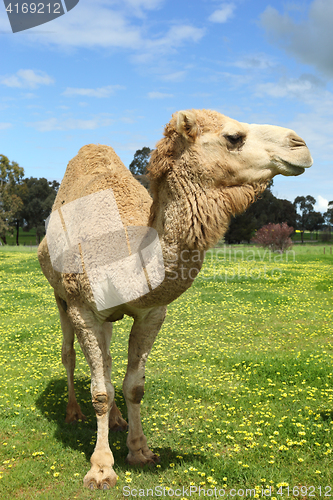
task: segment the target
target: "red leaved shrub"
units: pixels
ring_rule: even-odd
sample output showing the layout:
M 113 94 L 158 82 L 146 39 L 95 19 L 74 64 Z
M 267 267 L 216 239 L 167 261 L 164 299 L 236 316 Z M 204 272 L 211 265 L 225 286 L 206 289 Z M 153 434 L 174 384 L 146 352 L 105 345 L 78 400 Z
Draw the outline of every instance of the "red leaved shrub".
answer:
M 273 251 L 277 251 L 282 253 L 290 247 L 292 246 L 292 242 L 290 236 L 293 231 L 293 227 L 288 226 L 287 223 L 277 224 L 269 223 L 256 232 L 255 236 L 250 240 L 256 244 L 256 245 L 268 248 Z

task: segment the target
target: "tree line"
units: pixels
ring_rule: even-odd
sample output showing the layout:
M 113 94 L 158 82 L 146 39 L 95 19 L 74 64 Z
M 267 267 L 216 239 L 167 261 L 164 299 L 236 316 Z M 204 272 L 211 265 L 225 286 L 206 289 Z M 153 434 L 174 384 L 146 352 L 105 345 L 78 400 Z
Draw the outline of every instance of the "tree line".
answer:
M 45 233 L 45 221 L 51 211 L 60 184 L 56 181 L 49 181 L 44 178 L 24 178 L 24 169 L 15 162 L 10 160 L 4 155 L 0 155 L 0 240 L 7 245 L 7 233 L 15 233 L 16 244 L 19 245 L 19 229 L 21 228 L 25 231 L 35 230 L 36 236 L 36 244 L 38 244 Z M 330 230 L 333 223 L 333 201 L 329 202 L 328 210 L 323 214 L 313 209 L 316 201 L 311 195 L 296 197 L 293 203 L 287 200 L 276 198 L 271 191 L 273 181 L 256 202 L 252 204 L 246 212 L 233 218 L 225 237 L 225 241 L 230 244 L 250 241 L 256 231 L 268 224 L 286 223 L 290 226 L 301 231 L 302 242 L 304 231 L 318 232 L 323 229 L 327 231 L 327 236 L 330 237 Z M 149 179 L 147 175 L 147 168 L 152 150 L 148 146 L 136 151 L 128 169 L 149 191 Z
M 24 178 L 24 169 L 15 162 L 10 160 L 4 155 L 0 155 L 0 237 L 3 244 L 7 244 L 7 237 L 8 233 L 16 233 L 16 244 L 19 245 L 19 232 L 20 226 L 25 232 L 35 228 L 36 236 L 36 244 L 38 244 L 45 233 L 45 221 L 51 211 L 53 203 L 60 185 L 57 181 L 49 181 L 44 178 Z

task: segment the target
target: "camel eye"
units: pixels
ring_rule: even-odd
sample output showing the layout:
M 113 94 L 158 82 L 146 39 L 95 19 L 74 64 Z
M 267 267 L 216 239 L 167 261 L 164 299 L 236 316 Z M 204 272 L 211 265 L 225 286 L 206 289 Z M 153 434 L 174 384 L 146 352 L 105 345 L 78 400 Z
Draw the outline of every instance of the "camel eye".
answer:
M 226 135 L 224 136 L 230 144 L 230 145 L 235 146 L 239 146 L 243 143 L 244 137 L 242 134 L 237 133 L 237 134 L 230 135 Z

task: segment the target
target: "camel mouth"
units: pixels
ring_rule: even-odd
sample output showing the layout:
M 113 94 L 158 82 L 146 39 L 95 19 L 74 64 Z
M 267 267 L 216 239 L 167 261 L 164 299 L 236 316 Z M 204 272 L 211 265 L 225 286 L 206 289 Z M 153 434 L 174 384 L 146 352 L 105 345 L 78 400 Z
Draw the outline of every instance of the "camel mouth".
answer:
M 308 166 L 300 166 L 293 164 L 281 159 L 279 159 L 281 163 L 280 166 L 280 172 L 282 175 L 289 176 L 298 176 L 304 173 L 306 167 Z

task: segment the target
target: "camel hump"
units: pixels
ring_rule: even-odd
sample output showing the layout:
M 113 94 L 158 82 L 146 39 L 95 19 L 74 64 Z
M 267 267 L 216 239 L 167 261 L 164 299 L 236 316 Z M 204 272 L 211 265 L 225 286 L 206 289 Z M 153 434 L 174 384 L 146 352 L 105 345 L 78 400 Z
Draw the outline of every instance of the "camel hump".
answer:
M 61 206 L 77 199 L 83 196 L 109 188 L 122 182 L 128 184 L 132 184 L 135 180 L 130 172 L 125 166 L 111 146 L 96 144 L 90 144 L 82 147 L 74 158 L 68 162 L 67 168 L 53 207 L 53 211 L 57 209 Z
M 52 212 L 69 203 L 80 198 L 112 188 L 122 220 L 124 225 L 147 225 L 152 200 L 146 189 L 137 181 L 123 163 L 115 152 L 112 147 L 106 145 L 94 144 L 84 145 L 79 151 L 77 155 L 69 162 L 67 168 L 52 209 Z
M 103 173 L 109 173 L 113 172 L 116 173 L 120 171 L 125 175 L 130 175 L 130 173 L 117 155 L 112 147 L 106 145 L 94 144 L 90 144 L 82 147 L 75 158 L 70 161 L 68 166 L 72 165 L 81 170 L 80 174 L 96 175 Z

